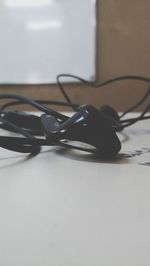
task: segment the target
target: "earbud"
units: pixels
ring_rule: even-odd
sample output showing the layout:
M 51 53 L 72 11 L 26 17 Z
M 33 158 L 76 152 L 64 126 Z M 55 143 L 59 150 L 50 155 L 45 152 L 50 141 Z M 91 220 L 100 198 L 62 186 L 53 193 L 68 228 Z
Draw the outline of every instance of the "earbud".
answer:
M 61 123 L 54 117 L 49 115 L 42 115 L 41 118 L 43 129 L 48 139 L 52 141 L 64 140 L 70 140 L 82 142 L 89 144 L 95 147 L 101 157 L 106 158 L 110 158 L 114 157 L 118 153 L 121 148 L 120 142 L 115 132 L 115 128 L 112 125 L 112 121 L 111 117 L 103 112 L 98 110 L 94 107 L 90 105 L 84 105 L 79 108 L 78 112 L 73 115 L 73 116 L 66 121 Z
M 119 116 L 116 110 L 110 106 L 106 105 L 104 105 L 100 107 L 99 112 L 104 114 L 105 115 L 109 116 L 110 118 L 114 119 L 114 120 L 119 122 L 120 120 Z

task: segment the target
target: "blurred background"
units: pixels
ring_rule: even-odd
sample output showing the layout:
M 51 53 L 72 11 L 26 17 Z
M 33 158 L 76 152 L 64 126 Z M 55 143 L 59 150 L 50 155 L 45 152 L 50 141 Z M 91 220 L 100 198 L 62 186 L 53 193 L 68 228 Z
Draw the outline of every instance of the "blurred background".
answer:
M 150 0 L 97 0 L 96 7 L 97 24 L 96 31 L 96 81 L 101 82 L 114 77 L 122 75 L 140 75 L 150 77 L 150 18 L 149 14 L 150 8 Z M 131 106 L 143 96 L 147 88 L 147 84 L 143 82 L 131 81 L 121 81 L 100 89 L 91 88 L 81 84 L 74 84 L 70 83 L 65 86 L 66 90 L 72 101 L 81 104 L 86 103 L 90 103 L 98 107 L 103 104 L 109 104 L 117 110 L 122 111 Z M 35 85 L 10 85 L 0 84 L 0 93 L 14 93 L 27 96 L 34 99 L 59 100 L 64 100 L 59 90 L 57 85 L 53 84 Z M 53 107 L 57 110 L 68 110 L 68 109 L 60 107 Z M 29 110 L 29 106 L 24 106 L 23 109 Z M 139 109 L 142 110 L 147 102 Z

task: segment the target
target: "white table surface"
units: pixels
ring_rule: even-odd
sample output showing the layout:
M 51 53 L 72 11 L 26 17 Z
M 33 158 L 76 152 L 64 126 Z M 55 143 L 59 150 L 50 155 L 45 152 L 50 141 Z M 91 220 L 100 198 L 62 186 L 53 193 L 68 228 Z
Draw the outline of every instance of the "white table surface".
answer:
M 119 158 L 113 161 L 103 161 L 94 159 L 91 155 L 85 153 L 72 151 L 67 151 L 61 148 L 48 148 L 35 157 L 27 157 L 26 155 L 8 151 L 1 148 L 0 151 L 0 266 L 97 266 L 143 266 L 150 265 L 150 125 L 149 121 L 143 121 L 125 130 L 123 135 L 119 135 L 122 142 L 122 148 Z

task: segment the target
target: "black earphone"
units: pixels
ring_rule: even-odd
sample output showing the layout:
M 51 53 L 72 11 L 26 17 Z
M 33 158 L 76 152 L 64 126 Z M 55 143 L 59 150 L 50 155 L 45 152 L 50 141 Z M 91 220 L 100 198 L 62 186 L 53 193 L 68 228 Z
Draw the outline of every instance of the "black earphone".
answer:
M 86 143 L 96 148 L 97 152 L 101 157 L 106 158 L 110 158 L 114 157 L 118 153 L 121 148 L 120 142 L 115 132 L 119 126 L 119 122 L 114 119 L 116 112 L 111 112 L 112 116 L 107 114 L 107 110 L 109 114 L 110 109 L 105 108 L 105 112 L 103 111 L 99 111 L 91 105 L 84 105 L 79 107 L 78 111 L 70 118 L 66 121 L 62 122 L 58 122 L 58 121 L 55 117 L 48 115 L 42 115 L 41 120 L 43 128 L 47 138 L 51 141 L 69 140 L 73 141 L 77 141 L 81 142 Z
M 93 153 L 101 158 L 108 159 L 116 157 L 121 148 L 121 143 L 116 133 L 133 124 L 140 120 L 149 119 L 150 116 L 144 116 L 150 108 L 150 104 L 148 104 L 144 111 L 136 118 L 122 119 L 128 112 L 133 110 L 144 102 L 150 94 L 150 86 L 143 98 L 131 108 L 126 111 L 120 116 L 112 107 L 105 105 L 101 106 L 99 110 L 90 104 L 80 105 L 72 103 L 72 102 L 64 90 L 63 85 L 60 81 L 60 77 L 67 76 L 76 78 L 90 86 L 91 83 L 73 75 L 60 74 L 57 78 L 57 83 L 67 102 L 39 101 L 35 101 L 25 97 L 13 94 L 0 94 L 0 99 L 9 99 L 14 100 L 3 105 L 0 110 L 0 127 L 5 130 L 14 132 L 23 135 L 23 137 L 19 136 L 0 136 L 0 146 L 6 149 L 19 152 L 28 153 L 39 153 L 41 146 L 52 146 L 57 145 Z M 9 106 L 17 105 L 20 104 L 29 104 L 43 112 L 41 116 L 34 115 L 18 111 L 6 111 Z M 72 107 L 75 112 L 71 117 L 66 116 L 47 107 L 43 104 L 50 104 L 68 106 Z M 144 81 L 150 84 L 150 79 L 137 76 L 127 76 L 125 77 L 119 77 L 98 85 L 92 84 L 94 87 L 101 87 L 113 82 L 120 80 L 133 79 Z M 74 146 L 69 143 L 73 141 L 90 145 L 90 148 L 82 147 L 80 145 Z

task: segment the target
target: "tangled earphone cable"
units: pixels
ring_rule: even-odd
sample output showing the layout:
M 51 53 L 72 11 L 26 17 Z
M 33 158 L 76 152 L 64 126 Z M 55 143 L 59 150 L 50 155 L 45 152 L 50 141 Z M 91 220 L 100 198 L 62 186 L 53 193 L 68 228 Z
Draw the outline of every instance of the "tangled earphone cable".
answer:
M 141 76 L 131 75 L 123 76 L 119 76 L 105 81 L 100 83 L 96 83 L 90 82 L 78 76 L 70 74 L 60 74 L 56 77 L 57 83 L 58 87 L 59 85 L 60 90 L 62 93 L 64 97 L 68 103 L 68 104 L 72 104 L 72 102 L 68 95 L 65 91 L 63 84 L 61 81 L 61 78 L 72 78 L 79 81 L 80 82 L 90 87 L 97 88 L 99 88 L 107 86 L 107 85 L 121 81 L 130 80 L 135 80 L 142 81 L 148 83 L 150 83 L 150 78 L 145 77 Z
M 88 86 L 96 88 L 100 88 L 119 81 L 128 80 L 136 80 L 150 84 L 150 78 L 139 76 L 122 76 L 111 79 L 98 84 L 90 82 L 80 77 L 69 74 L 61 74 L 57 76 L 57 84 L 61 92 L 65 99 L 64 101 L 33 100 L 27 97 L 14 94 L 6 94 L 4 93 L 0 94 L 0 99 L 8 100 L 9 101 L 2 105 L 0 109 L 0 128 L 7 130 L 7 131 L 14 132 L 18 136 L 0 136 L 0 146 L 6 149 L 19 152 L 28 153 L 39 153 L 41 146 L 51 146 L 58 145 L 62 147 L 65 147 L 93 153 L 102 157 L 108 158 L 109 157 L 114 157 L 119 152 L 121 145 L 115 132 L 120 131 L 138 121 L 150 118 L 150 115 L 146 115 L 150 109 L 150 102 L 146 107 L 142 113 L 137 117 L 124 119 L 125 115 L 134 110 L 146 101 L 150 95 L 150 85 L 141 100 L 128 109 L 119 116 L 115 110 L 108 106 L 104 106 L 99 110 L 90 105 L 85 105 L 81 106 L 78 104 L 73 102 L 65 91 L 64 84 L 60 79 L 67 78 L 72 78 L 77 80 Z M 8 108 L 14 106 L 21 105 L 24 104 L 28 104 L 42 112 L 42 117 L 18 111 L 9 111 Z M 47 106 L 45 105 L 66 106 L 71 108 L 75 113 L 71 118 L 61 113 L 55 111 Z M 88 148 L 70 144 L 71 141 L 83 142 L 93 147 Z

